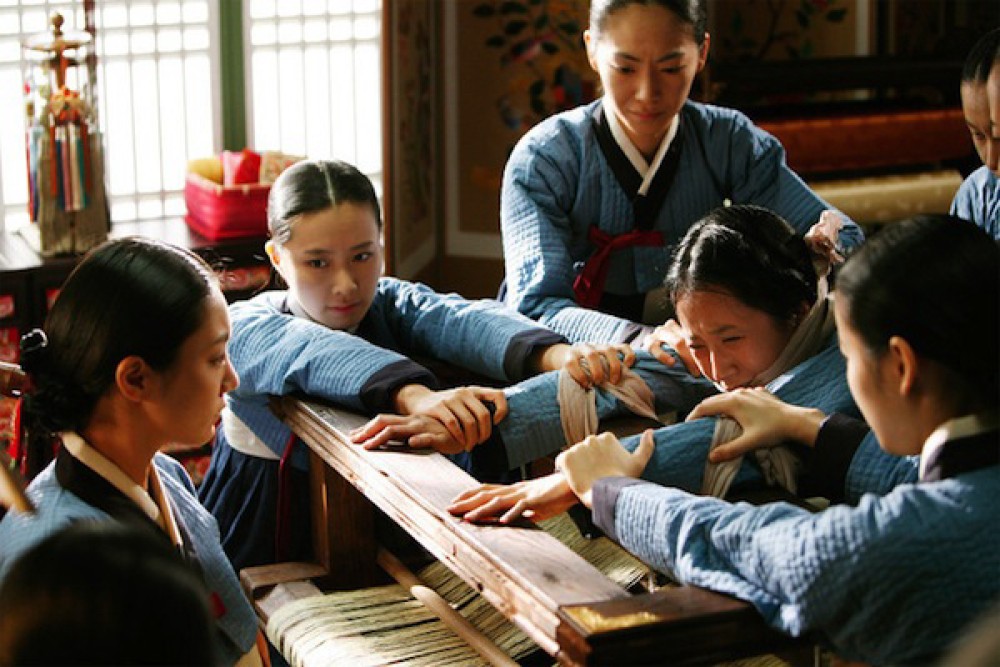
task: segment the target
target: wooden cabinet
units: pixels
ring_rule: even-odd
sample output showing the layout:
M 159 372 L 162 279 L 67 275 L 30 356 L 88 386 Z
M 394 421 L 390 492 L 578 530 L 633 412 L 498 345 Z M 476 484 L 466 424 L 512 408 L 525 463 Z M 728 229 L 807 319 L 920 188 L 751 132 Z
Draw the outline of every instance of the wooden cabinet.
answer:
M 0 237 L 0 360 L 18 362 L 18 343 L 20 336 L 32 328 L 42 326 L 46 315 L 62 284 L 79 261 L 79 256 L 42 258 L 20 234 L 5 231 Z M 210 241 L 192 232 L 180 217 L 115 224 L 110 237 L 144 236 L 192 249 L 218 271 L 222 288 L 230 301 L 246 298 L 270 284 L 272 274 L 264 250 L 265 237 L 254 237 L 221 241 Z

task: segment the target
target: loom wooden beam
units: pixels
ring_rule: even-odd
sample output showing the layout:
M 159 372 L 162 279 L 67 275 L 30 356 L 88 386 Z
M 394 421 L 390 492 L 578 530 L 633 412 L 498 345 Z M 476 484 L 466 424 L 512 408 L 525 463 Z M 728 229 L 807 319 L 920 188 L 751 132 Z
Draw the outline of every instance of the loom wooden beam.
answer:
M 560 610 L 561 623 L 557 636 L 561 652 L 556 656 L 564 665 L 620 665 L 623 655 L 627 655 L 629 664 L 682 665 L 710 664 L 739 657 L 786 651 L 800 651 L 809 644 L 777 632 L 768 626 L 751 606 L 737 599 L 692 586 L 662 588 L 652 593 L 637 595 L 624 600 L 612 600 L 565 607 Z
M 375 508 L 369 499 L 348 481 L 349 477 L 330 468 L 314 449 L 309 449 L 310 465 L 309 469 L 312 509 L 311 536 L 315 561 L 324 570 L 322 574 L 310 575 L 323 590 L 348 590 L 387 583 L 388 579 L 376 562 L 379 547 L 375 535 Z M 281 418 L 284 410 L 282 400 L 276 399 L 271 402 L 271 409 Z
M 279 398 L 278 411 L 318 458 L 400 526 L 527 633 L 544 650 L 567 665 L 639 663 L 676 664 L 700 664 L 764 653 L 796 642 L 768 628 L 749 604 L 705 590 L 687 586 L 637 596 L 626 592 L 558 540 L 529 522 L 510 527 L 467 524 L 445 510 L 456 495 L 479 485 L 477 481 L 437 453 L 399 448 L 369 452 L 349 442 L 345 433 L 367 421 L 365 417 L 295 397 Z M 327 563 L 331 569 L 363 567 L 354 561 L 370 558 L 365 550 L 340 549 Z M 334 525 L 342 525 L 336 516 L 341 508 L 331 502 L 325 506 Z M 336 527 L 325 537 L 332 543 L 338 539 Z
M 367 418 L 288 397 L 281 405 L 285 420 L 321 459 L 359 489 L 370 501 L 411 534 L 433 556 L 442 561 L 518 625 L 551 656 L 557 654 L 556 632 L 559 622 L 557 611 L 562 606 L 629 596 L 625 592 L 555 538 L 530 524 L 505 528 L 469 524 L 449 514 L 446 508 L 456 495 L 479 484 L 439 454 L 427 451 L 367 451 L 347 441 L 344 433 L 365 422 Z
M 270 619 L 271 615 L 286 604 L 298 599 L 320 595 L 322 591 L 310 580 L 316 577 L 323 577 L 326 573 L 325 568 L 313 563 L 292 562 L 245 568 L 240 571 L 240 580 L 243 588 L 255 609 L 265 623 Z

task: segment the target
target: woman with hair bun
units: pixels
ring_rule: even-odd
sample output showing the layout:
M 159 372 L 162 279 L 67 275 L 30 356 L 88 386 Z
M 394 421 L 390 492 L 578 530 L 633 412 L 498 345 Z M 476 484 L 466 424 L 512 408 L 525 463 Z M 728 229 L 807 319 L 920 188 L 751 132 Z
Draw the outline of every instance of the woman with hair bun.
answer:
M 670 317 L 671 304 L 661 288 L 674 247 L 697 220 L 725 203 L 762 205 L 783 217 L 820 252 L 859 246 L 864 237 L 859 226 L 846 219 L 839 236 L 821 233 L 815 227 L 823 211 L 831 208 L 788 167 L 781 143 L 738 111 L 689 100 L 692 84 L 707 62 L 711 42 L 707 27 L 708 0 L 590 0 L 589 28 L 582 34 L 590 64 L 599 77 L 603 95 L 599 100 L 545 119 L 522 137 L 511 153 L 503 175 L 500 216 L 506 275 L 506 303 L 574 341 L 639 342 L 646 331 Z M 672 356 L 659 356 L 659 343 L 672 341 L 657 331 L 644 344 L 667 365 L 673 363 Z
M 370 179 L 352 165 L 338 160 L 301 161 L 283 172 L 273 184 L 268 201 L 269 240 L 264 249 L 288 289 L 267 292 L 232 305 L 233 335 L 230 352 L 244 384 L 229 396 L 208 472 L 199 490 L 201 500 L 217 519 L 227 554 L 237 569 L 280 561 L 306 559 L 310 553 L 308 457 L 304 443 L 268 407 L 269 397 L 299 391 L 364 413 L 381 413 L 354 435 L 355 441 L 371 449 L 393 439 L 446 453 L 478 475 L 487 472 L 468 462 L 470 455 L 509 419 L 503 390 L 475 385 L 440 389 L 436 375 L 412 357 L 437 360 L 505 384 L 565 366 L 580 384 L 615 380 L 634 355 L 628 346 L 569 346 L 561 336 L 491 300 L 467 300 L 456 294 L 439 294 L 425 285 L 383 275 L 382 219 L 378 199 Z
M 837 349 L 832 300 L 828 296 L 825 278 L 818 278 L 806 241 L 776 213 L 757 206 L 739 205 L 714 209 L 691 227 L 679 244 L 664 285 L 676 308 L 684 345 L 696 367 L 720 397 L 740 394 L 764 386 L 813 419 L 832 411 L 857 416 L 857 408 L 848 391 L 843 357 Z M 804 497 L 822 495 L 836 502 L 849 495 L 850 490 L 830 481 L 838 478 L 829 471 L 834 466 L 853 466 L 888 486 L 916 475 L 912 461 L 898 461 L 881 453 L 876 446 L 857 447 L 824 438 L 815 448 L 793 446 L 771 450 L 759 443 L 747 448 L 738 422 L 712 417 L 657 428 L 655 454 L 645 472 L 647 479 L 689 490 L 723 497 L 775 484 Z M 521 514 L 544 518 L 577 502 L 562 476 L 558 473 L 508 486 L 486 485 L 457 498 L 451 510 L 474 521 L 496 515 L 508 521 Z M 503 439 L 507 460 L 516 465 L 561 448 L 555 388 L 550 388 L 551 400 L 541 398 L 539 392 L 508 395 L 512 413 L 531 410 L 531 417 L 515 420 Z M 686 415 L 706 394 L 671 391 L 671 384 L 657 381 L 666 373 L 677 385 L 680 376 L 690 377 L 680 364 L 665 366 L 641 351 L 632 369 L 649 384 L 657 398 L 677 397 L 671 408 Z M 597 388 L 597 414 L 602 419 L 623 411 L 602 386 Z M 629 449 L 639 445 L 637 436 L 624 440 Z
M 195 254 L 163 243 L 136 238 L 111 241 L 92 251 L 69 276 L 46 319 L 44 330 L 29 333 L 23 341 L 22 364 L 34 387 L 26 394 L 25 417 L 29 430 L 55 434 L 62 443 L 56 459 L 32 481 L 26 492 L 36 508 L 34 513 L 10 512 L 0 523 L 0 579 L 19 555 L 62 526 L 81 520 L 117 521 L 148 532 L 185 555 L 200 570 L 209 589 L 218 632 L 220 660 L 227 664 L 262 664 L 257 620 L 219 543 L 217 524 L 198 502 L 191 480 L 179 463 L 159 451 L 168 444 L 198 446 L 213 439 L 225 394 L 239 385 L 226 350 L 230 329 L 227 307 L 214 272 Z
M 995 508 L 1000 488 L 1000 248 L 986 232 L 964 220 L 945 216 L 922 216 L 888 226 L 850 258 L 839 274 L 835 315 L 850 388 L 872 432 L 856 422 L 850 431 L 880 445 L 890 456 L 921 456 L 917 481 L 899 485 L 886 493 L 865 493 L 855 506 L 837 505 L 815 514 L 781 502 L 759 507 L 696 496 L 639 479 L 653 450 L 652 433 L 646 433 L 635 452 L 626 452 L 610 433 L 591 438 L 561 455 L 558 463 L 574 495 L 593 509 L 596 524 L 642 560 L 686 582 L 733 595 L 752 603 L 770 625 L 794 636 L 811 636 L 846 659 L 875 664 L 933 664 L 963 636 L 966 626 L 993 607 L 1000 596 L 1000 535 Z

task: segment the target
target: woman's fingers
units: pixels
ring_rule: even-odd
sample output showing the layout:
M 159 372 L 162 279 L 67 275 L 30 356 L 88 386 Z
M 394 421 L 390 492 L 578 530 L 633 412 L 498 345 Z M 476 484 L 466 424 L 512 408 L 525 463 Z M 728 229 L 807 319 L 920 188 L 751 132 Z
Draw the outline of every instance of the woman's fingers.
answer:
M 662 343 L 658 342 L 646 348 L 651 355 L 661 363 L 668 366 L 673 366 L 677 363 L 677 359 L 668 351 L 662 347 Z
M 476 498 L 482 494 L 500 488 L 506 488 L 501 485 L 491 484 L 485 484 L 469 490 L 460 493 L 452 502 L 447 509 L 453 513 L 466 510 L 470 503 L 474 503 Z
M 507 486 L 501 485 L 484 485 L 461 494 L 448 506 L 448 511 L 469 521 L 497 520 L 502 523 L 509 523 L 522 516 L 534 520 L 549 518 L 563 512 L 577 502 L 572 490 L 561 475 L 550 475 Z
M 744 434 L 730 441 L 711 450 L 709 454 L 709 461 L 713 463 L 719 463 L 735 459 L 747 453 L 759 448 L 759 443 L 756 438 L 748 434 Z
M 651 429 L 646 429 L 642 434 L 639 445 L 631 454 L 634 466 L 633 470 L 637 470 L 635 476 L 639 476 L 645 468 L 652 456 L 655 450 L 655 442 L 654 431 Z
M 523 516 L 530 519 L 533 513 L 528 504 L 527 500 L 522 498 L 516 503 L 500 517 L 499 522 L 506 524 L 512 522 Z
M 581 364 L 579 358 L 574 358 L 571 362 L 567 364 L 565 368 L 576 383 L 585 389 L 589 389 L 593 385 L 588 371 Z
M 517 503 L 516 499 L 504 496 L 486 496 L 481 504 L 463 513 L 463 519 L 471 522 L 482 521 L 495 518 L 504 513 L 511 507 Z
M 361 426 L 351 430 L 348 435 L 353 442 L 358 443 L 362 442 L 366 440 L 383 429 L 387 422 L 386 418 L 391 416 L 384 414 L 379 414 Z
M 453 439 L 447 431 L 437 432 L 426 431 L 420 434 L 409 437 L 407 442 L 411 448 L 418 449 L 424 449 L 431 448 L 439 452 L 446 454 L 455 454 L 466 450 L 464 444 Z
M 571 356 L 564 366 L 574 380 L 582 387 L 586 389 L 608 383 L 615 384 L 620 383 L 625 369 L 635 364 L 635 352 L 630 346 L 618 344 L 612 345 L 592 345 L 584 343 L 576 343 L 570 350 Z
M 603 350 L 602 361 L 602 366 L 606 367 L 608 381 L 615 386 L 621 382 L 623 371 L 623 362 L 618 351 L 614 346 Z
M 370 450 L 375 449 L 387 444 L 392 441 L 407 442 L 412 434 L 421 433 L 421 429 L 414 424 L 410 423 L 385 423 L 381 428 L 360 441 L 356 441 L 364 448 Z
M 576 382 L 585 389 L 602 384 L 605 380 L 605 369 L 599 350 L 586 343 L 577 343 L 572 345 L 569 351 L 570 358 L 564 366 Z
M 386 444 L 393 439 L 388 429 L 384 429 L 374 435 L 358 442 L 363 448 L 369 450 L 376 449 Z
M 459 495 L 448 507 L 449 512 L 471 522 L 499 519 L 502 522 L 509 522 L 531 510 L 526 496 L 529 489 L 522 483 L 512 485 L 484 485 Z
M 745 427 L 747 421 L 755 418 L 759 420 L 761 415 L 766 415 L 768 411 L 778 408 L 782 403 L 763 388 L 742 388 L 704 398 L 689 414 L 687 420 L 692 420 L 702 417 L 721 415 L 725 415 L 739 422 Z
M 734 411 L 734 403 L 739 399 L 733 398 L 738 395 L 733 392 L 728 392 L 715 395 L 705 398 L 690 411 L 685 421 L 692 421 L 701 418 L 719 415 L 732 415 Z
M 443 425 L 443 426 L 456 441 L 465 443 L 465 435 L 462 422 L 445 401 L 437 404 L 427 411 L 426 415 L 436 420 Z
M 467 388 L 471 393 L 474 400 L 483 404 L 483 408 L 491 413 L 491 424 L 497 424 L 507 416 L 508 412 L 508 407 L 504 390 L 478 386 L 471 386 Z
M 696 362 L 685 337 L 684 331 L 677 321 L 670 319 L 662 325 L 656 328 L 653 333 L 648 336 L 644 342 L 644 347 L 660 362 L 669 366 L 674 366 L 679 358 L 689 373 L 694 377 L 701 377 L 701 371 Z M 664 345 L 673 350 L 677 357 L 673 355 L 663 347 Z
M 504 391 L 499 389 L 477 388 L 482 392 L 479 399 L 492 403 L 493 407 L 493 424 L 498 424 L 508 415 L 509 409 Z
M 488 437 L 492 427 L 492 417 L 489 411 L 483 403 L 473 395 L 461 394 L 454 403 L 449 405 L 454 413 L 461 423 L 464 437 L 463 441 L 466 448 L 471 448 Z
M 353 442 L 369 450 L 378 449 L 394 441 L 403 443 L 415 449 L 432 448 L 438 451 L 449 454 L 463 451 L 465 446 L 464 442 L 455 438 L 439 421 L 428 415 L 402 415 L 380 414 L 363 426 L 351 432 L 350 437 Z
M 503 390 L 474 386 L 454 390 L 450 397 L 444 401 L 443 406 L 450 415 L 444 414 L 442 421 L 451 433 L 463 442 L 468 450 L 489 438 L 494 424 L 498 423 L 508 415 L 509 409 Z M 461 433 L 456 435 L 456 429 Z
M 609 377 L 607 371 L 605 358 L 601 350 L 588 345 L 583 345 L 581 348 L 581 361 L 586 364 L 586 368 L 594 386 L 598 386 L 603 384 L 608 381 Z

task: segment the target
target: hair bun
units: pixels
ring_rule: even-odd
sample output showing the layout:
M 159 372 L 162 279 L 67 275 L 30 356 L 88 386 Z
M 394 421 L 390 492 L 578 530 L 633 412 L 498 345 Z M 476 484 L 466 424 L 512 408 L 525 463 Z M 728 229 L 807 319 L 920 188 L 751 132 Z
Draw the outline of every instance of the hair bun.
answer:
M 22 336 L 19 343 L 20 353 L 20 363 L 24 371 L 30 374 L 38 371 L 48 353 L 48 339 L 45 333 L 42 329 L 36 328 L 28 332 Z

